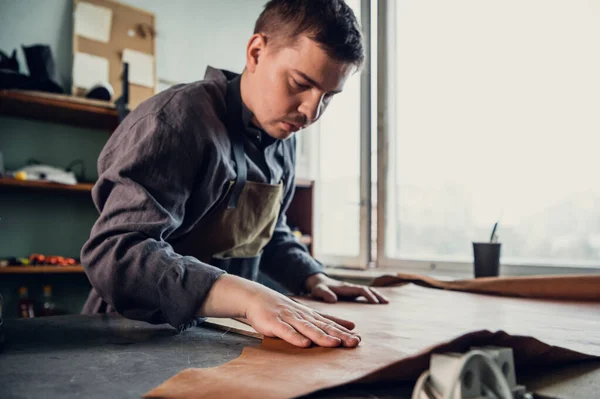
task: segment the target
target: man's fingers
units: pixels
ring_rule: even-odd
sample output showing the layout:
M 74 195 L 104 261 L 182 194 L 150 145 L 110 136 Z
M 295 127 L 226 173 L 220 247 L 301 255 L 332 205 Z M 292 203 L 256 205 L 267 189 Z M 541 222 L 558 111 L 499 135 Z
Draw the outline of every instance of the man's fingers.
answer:
M 353 322 L 323 313 L 318 313 L 318 315 L 325 319 L 321 321 L 329 322 L 327 321 L 330 320 L 338 324 L 344 328 L 348 329 L 348 333 L 349 331 L 355 328 L 355 324 Z
M 320 313 L 316 312 L 317 313 L 312 315 L 317 321 L 322 322 L 328 324 L 334 324 L 335 327 L 344 332 L 351 334 L 357 334 L 351 331 L 354 327 L 354 323 L 341 319 L 326 315 L 327 317 Z M 348 325 L 352 329 L 345 327 L 342 323 Z
M 343 327 L 335 325 L 330 322 L 315 321 L 316 325 L 322 330 L 331 336 L 339 338 L 345 347 L 356 347 L 360 343 L 361 339 L 359 335 L 355 333 L 343 331 Z
M 313 323 L 307 320 L 295 318 L 295 319 L 286 320 L 293 328 L 316 344 L 323 347 L 337 347 L 342 345 L 342 339 L 339 337 L 331 335 L 327 333 Z
M 355 297 L 362 296 L 366 298 L 369 303 L 379 303 L 378 298 L 370 291 L 369 287 L 364 286 L 350 285 L 342 285 L 334 288 L 336 293 L 342 296 L 349 297 Z
M 337 302 L 338 299 L 336 294 L 329 288 L 326 285 L 322 284 L 318 285 L 313 289 L 312 294 L 314 296 L 320 298 L 324 301 L 328 303 L 333 303 Z
M 309 347 L 311 344 L 311 340 L 301 334 L 297 331 L 289 324 L 282 320 L 278 320 L 277 325 L 273 330 L 273 333 L 278 337 L 284 340 L 293 345 L 300 347 Z
M 389 300 L 382 294 L 380 292 L 373 288 L 369 288 L 372 293 L 378 298 L 380 303 L 384 304 L 388 304 L 389 302 Z

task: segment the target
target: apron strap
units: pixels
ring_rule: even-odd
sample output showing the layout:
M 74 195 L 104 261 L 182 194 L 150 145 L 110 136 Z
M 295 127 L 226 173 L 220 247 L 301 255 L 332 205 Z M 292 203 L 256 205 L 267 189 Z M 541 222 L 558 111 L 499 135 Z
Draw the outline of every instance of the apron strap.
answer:
M 227 83 L 227 129 L 232 145 L 234 158 L 236 165 L 236 179 L 227 203 L 227 209 L 237 208 L 238 201 L 247 180 L 247 167 L 245 157 L 245 152 L 242 131 L 243 127 L 241 123 L 242 111 L 241 102 L 236 102 L 234 98 L 236 89 L 239 91 L 240 77 L 237 77 Z

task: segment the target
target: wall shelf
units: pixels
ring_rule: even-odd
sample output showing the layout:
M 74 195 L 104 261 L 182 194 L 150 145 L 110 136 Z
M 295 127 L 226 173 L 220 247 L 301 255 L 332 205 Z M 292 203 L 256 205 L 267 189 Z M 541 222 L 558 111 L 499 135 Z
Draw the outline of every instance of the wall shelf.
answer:
M 68 185 L 50 182 L 30 181 L 24 181 L 11 178 L 6 178 L 0 177 L 0 190 L 22 190 L 45 191 L 49 191 L 71 193 L 85 193 L 89 195 L 93 186 L 93 183 L 79 183 L 75 185 Z
M 0 267 L 0 274 L 37 274 L 60 273 L 84 273 L 84 269 L 82 265 L 75 265 L 71 266 L 16 266 Z
M 14 117 L 66 124 L 81 127 L 106 130 L 111 132 L 120 124 L 117 111 L 111 103 L 71 96 L 30 91 L 10 90 L 0 90 L 0 115 Z

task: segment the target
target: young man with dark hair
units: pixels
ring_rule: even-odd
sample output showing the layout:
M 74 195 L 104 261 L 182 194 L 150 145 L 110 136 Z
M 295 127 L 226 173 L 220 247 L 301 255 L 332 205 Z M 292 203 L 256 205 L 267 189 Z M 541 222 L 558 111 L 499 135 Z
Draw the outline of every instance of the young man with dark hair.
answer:
M 115 310 L 126 317 L 157 323 L 167 322 L 181 330 L 193 325 L 203 316 L 243 318 L 265 336 L 277 336 L 297 346 L 357 346 L 360 340 L 352 322 L 319 313 L 255 282 L 259 269 L 294 293 L 306 293 L 329 302 L 362 296 L 372 303 L 387 303 L 386 299 L 374 289 L 342 282 L 326 277 L 322 267 L 293 236 L 286 224 L 285 213 L 294 193 L 295 132 L 313 123 L 320 117 L 335 94 L 341 92 L 347 79 L 359 70 L 364 59 L 360 30 L 352 10 L 341 0 L 273 0 L 266 4 L 246 49 L 246 67 L 241 75 L 208 67 L 204 81 L 174 87 L 155 96 L 137 107 L 122 123 L 108 141 L 98 160 L 99 179 L 93 190 L 93 200 L 101 213 L 80 256 L 93 287 L 83 311 L 89 313 Z

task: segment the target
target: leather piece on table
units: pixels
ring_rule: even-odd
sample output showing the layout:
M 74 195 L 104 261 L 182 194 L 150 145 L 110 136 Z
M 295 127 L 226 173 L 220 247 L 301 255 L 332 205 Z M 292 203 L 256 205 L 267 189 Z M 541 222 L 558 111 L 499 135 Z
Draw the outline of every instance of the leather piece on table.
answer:
M 473 279 L 449 281 L 442 281 L 426 276 L 411 274 L 399 273 L 394 276 L 381 276 L 372 282 L 372 286 L 390 286 L 411 283 L 426 287 L 450 290 L 507 296 L 567 300 L 592 301 L 600 302 L 600 274 L 586 275 L 555 275 L 533 276 L 503 277 L 492 277 Z
M 300 301 L 320 311 L 353 320 L 363 338 L 359 347 L 354 349 L 313 347 L 306 349 L 297 348 L 277 339 L 266 338 L 259 347 L 246 347 L 239 358 L 215 368 L 184 370 L 147 394 L 148 398 L 281 398 L 296 397 L 323 389 L 350 383 L 367 383 L 412 380 L 428 367 L 429 354 L 433 351 L 464 351 L 471 347 L 491 344 L 514 347 L 518 369 L 573 362 L 600 357 L 600 304 L 591 302 L 564 302 L 545 300 L 499 297 L 426 288 L 411 284 L 380 289 L 390 300 L 390 305 L 372 305 L 354 302 L 328 304 L 301 298 Z

